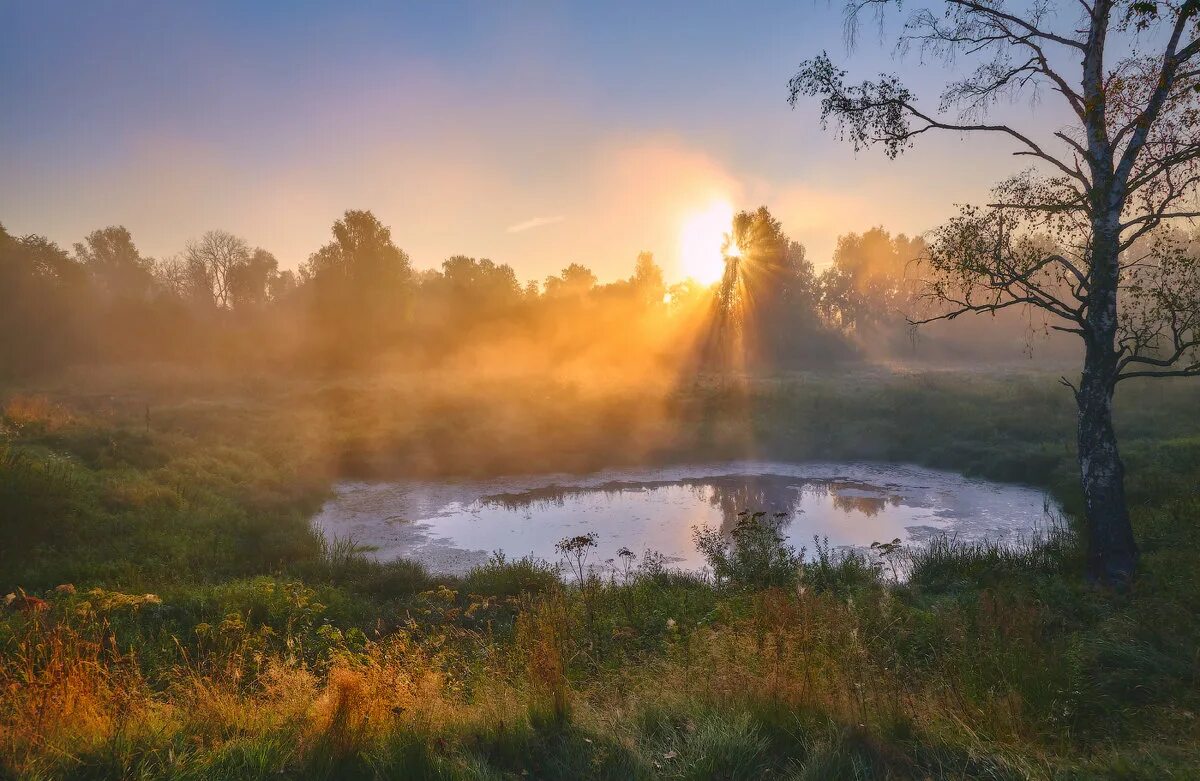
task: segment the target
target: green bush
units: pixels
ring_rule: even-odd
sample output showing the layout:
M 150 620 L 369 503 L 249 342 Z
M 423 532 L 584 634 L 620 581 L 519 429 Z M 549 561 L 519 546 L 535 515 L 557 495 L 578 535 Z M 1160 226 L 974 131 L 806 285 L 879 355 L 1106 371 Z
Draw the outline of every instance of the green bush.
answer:
M 722 530 L 710 527 L 693 529 L 693 539 L 697 548 L 704 556 L 718 583 L 753 589 L 792 586 L 798 578 L 803 555 L 787 544 L 785 538 L 779 531 L 779 517 L 767 519 L 764 511 L 743 511 L 738 514 L 738 520 L 727 537 Z

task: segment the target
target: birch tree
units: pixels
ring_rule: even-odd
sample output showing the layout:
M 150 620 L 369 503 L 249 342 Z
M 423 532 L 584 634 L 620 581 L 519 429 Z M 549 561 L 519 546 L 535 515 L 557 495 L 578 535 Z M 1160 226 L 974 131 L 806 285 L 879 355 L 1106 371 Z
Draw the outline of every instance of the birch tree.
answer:
M 1064 379 L 1078 404 L 1077 454 L 1086 509 L 1088 574 L 1097 581 L 1120 586 L 1134 577 L 1138 554 L 1125 498 L 1124 473 L 1113 425 L 1113 398 L 1119 384 L 1130 379 L 1200 375 L 1200 267 L 1184 235 L 1187 220 L 1200 216 L 1196 201 L 1200 161 L 1200 0 L 1137 2 L 1101 0 L 1013 3 L 998 0 L 945 0 L 935 6 L 911 10 L 897 46 L 949 61 L 960 76 L 946 85 L 935 108 L 928 106 L 894 74 L 856 83 L 824 53 L 803 63 L 790 84 L 790 103 L 818 97 L 822 119 L 858 149 L 878 146 L 893 159 L 930 132 L 1003 137 L 1032 167 L 997 186 L 991 203 L 967 207 L 933 234 L 926 262 L 926 298 L 934 308 L 912 319 L 915 324 L 1026 306 L 1044 315 L 1047 326 L 1080 337 L 1083 367 L 1077 380 Z M 1060 102 L 1070 120 L 1060 128 L 1025 127 L 989 121 L 991 105 L 1023 94 Z M 898 0 L 853 0 L 846 9 L 848 39 L 852 42 L 861 18 L 902 6 Z

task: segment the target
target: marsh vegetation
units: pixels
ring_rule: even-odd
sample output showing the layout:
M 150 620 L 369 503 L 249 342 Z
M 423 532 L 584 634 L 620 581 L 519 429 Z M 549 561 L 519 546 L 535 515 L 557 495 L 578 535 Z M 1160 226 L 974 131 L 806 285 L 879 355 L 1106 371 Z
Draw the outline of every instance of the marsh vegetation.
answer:
M 565 581 L 545 563 L 497 557 L 459 576 L 431 575 L 418 561 L 373 562 L 351 546 L 320 539 L 309 522 L 338 476 L 403 468 L 446 475 L 561 460 L 554 451 L 575 454 L 579 467 L 656 462 L 700 452 L 713 459 L 747 457 L 743 438 L 705 429 L 696 416 L 737 409 L 761 433 L 754 456 L 899 459 L 1043 486 L 1075 512 L 1070 405 L 1046 375 L 828 373 L 696 385 L 670 401 L 677 440 L 652 453 L 637 452 L 598 421 L 631 405 L 619 392 L 583 400 L 564 385 L 521 405 L 523 417 L 477 418 L 477 398 L 429 398 L 423 382 L 300 383 L 258 376 L 202 388 L 178 370 L 136 382 L 155 393 L 132 398 L 102 391 L 129 386 L 129 377 L 90 377 L 97 394 L 77 394 L 75 381 L 6 395 L 1 573 L 16 599 L 1 624 L 0 753 L 6 774 L 24 778 L 508 777 L 610 778 L 1157 777 L 1195 767 L 1196 645 L 1196 489 L 1200 458 L 1197 390 L 1187 386 L 1148 389 L 1156 402 L 1121 409 L 1134 517 L 1145 544 L 1146 576 L 1126 595 L 1094 589 L 1081 576 L 1083 550 L 1073 525 L 1037 546 L 1018 549 L 943 540 L 913 555 L 907 582 L 896 583 L 886 549 L 844 554 L 818 547 L 803 562 L 751 516 L 740 547 L 702 540 L 716 577 L 674 572 L 659 559 L 628 550 L 606 574 Z M 521 436 L 550 420 L 574 422 L 553 441 Z M 495 386 L 476 390 L 501 406 L 506 395 Z
M 898 1 L 850 0 L 843 18 L 848 57 L 868 15 L 897 54 L 920 52 L 914 87 L 898 74 L 860 82 L 815 48 L 775 95 L 859 150 L 879 146 L 890 159 L 937 133 L 999 141 L 903 174 L 904 193 L 864 195 L 814 133 L 803 138 L 814 182 L 778 179 L 779 162 L 743 64 L 791 38 L 763 9 L 672 11 L 654 36 L 652 3 L 604 28 L 536 8 L 535 40 L 512 37 L 522 10 L 505 4 L 493 23 L 461 24 L 422 6 L 409 21 L 420 46 L 360 46 L 377 32 L 368 8 L 322 16 L 304 3 L 263 10 L 163 4 L 151 14 L 89 9 L 63 23 L 31 3 L 4 8 L 0 47 L 18 133 L 1 133 L 6 203 L 28 227 L 72 239 L 141 197 L 139 240 L 119 223 L 88 232 L 69 251 L 46 235 L 0 231 L 0 778 L 27 779 L 1059 779 L 1200 778 L 1200 386 L 1200 182 L 1200 2 L 942 2 L 893 18 Z M 1015 483 L 1006 496 L 1042 497 L 1054 527 L 1020 541 L 1032 503 L 1008 503 L 981 536 L 855 524 L 854 534 L 791 536 L 805 498 L 880 521 L 936 503 L 839 471 L 814 479 L 819 464 L 942 475 L 963 499 L 974 479 Z M 652 490 L 694 493 L 720 519 L 656 549 L 631 525 L 588 526 L 583 498 L 647 483 L 596 476 L 673 472 Z M 425 485 L 426 499 L 364 521 L 424 524 L 462 555 L 451 565 L 399 536 L 355 538 L 374 527 L 337 514 L 350 485 Z M 505 516 L 541 497 L 566 509 L 527 558 L 513 534 L 487 536 L 428 497 L 459 491 Z M 990 196 L 911 236 L 865 217 L 927 200 L 977 168 L 999 176 Z M 734 209 L 734 196 L 779 197 L 794 230 L 841 222 L 835 247 L 815 258 L 769 207 Z M 781 474 L 694 474 L 701 464 L 773 462 Z M 291 251 L 284 259 L 230 231 L 196 224 L 215 216 Z M 368 111 L 429 85 L 440 93 L 388 115 Z M 622 144 L 562 142 L 603 120 Z M 640 242 L 680 231 L 666 268 Z M 604 85 L 628 103 L 571 115 Z M 154 179 L 132 197 L 120 161 Z M 387 211 L 328 210 L 368 194 Z M 715 45 L 676 57 L 706 25 Z M 676 145 L 669 115 L 705 149 Z M 989 166 L 996 151 L 1033 167 Z M 688 87 L 706 101 L 680 112 Z M 554 41 L 573 22 L 587 34 Z M 810 43 L 830 30 L 803 23 Z M 1000 105 L 1029 97 L 1035 111 Z

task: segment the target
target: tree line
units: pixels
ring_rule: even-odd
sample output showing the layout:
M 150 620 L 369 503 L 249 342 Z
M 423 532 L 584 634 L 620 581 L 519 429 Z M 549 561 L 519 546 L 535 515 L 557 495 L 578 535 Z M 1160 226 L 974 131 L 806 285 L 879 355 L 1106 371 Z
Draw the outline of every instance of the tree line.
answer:
M 224 230 L 207 231 L 174 256 L 157 259 L 143 255 L 125 226 L 95 229 L 68 251 L 42 235 L 12 236 L 0 226 L 0 370 L 10 376 L 49 371 L 71 364 L 125 361 L 249 361 L 265 365 L 346 366 L 397 353 L 419 367 L 479 344 L 518 339 L 526 353 L 536 345 L 568 354 L 614 341 L 633 351 L 658 349 L 668 354 L 695 347 L 697 360 L 719 360 L 702 342 L 726 338 L 722 328 L 739 332 L 743 364 L 800 368 L 859 358 L 868 343 L 898 346 L 905 338 L 904 313 L 914 300 L 910 264 L 925 249 L 921 239 L 892 234 L 880 227 L 840 237 L 831 266 L 818 273 L 802 245 L 787 236 L 780 222 L 765 207 L 736 214 L 728 235 L 740 249 L 723 282 L 707 287 L 690 280 L 669 284 L 651 252 L 639 253 L 629 277 L 602 284 L 592 270 L 575 262 L 543 280 L 522 282 L 511 265 L 460 255 L 449 257 L 437 269 L 419 270 L 371 211 L 349 210 L 332 225 L 331 238 L 294 271 L 282 268 L 274 254 Z

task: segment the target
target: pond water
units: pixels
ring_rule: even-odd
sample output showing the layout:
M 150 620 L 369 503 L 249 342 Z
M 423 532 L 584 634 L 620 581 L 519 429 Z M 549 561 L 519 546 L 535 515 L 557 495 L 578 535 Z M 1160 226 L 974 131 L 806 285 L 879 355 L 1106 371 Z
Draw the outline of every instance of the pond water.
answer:
M 1045 532 L 1058 508 L 1043 490 L 970 478 L 954 473 L 898 464 L 834 463 L 727 462 L 711 464 L 603 471 L 586 475 L 551 474 L 464 481 L 343 482 L 335 486 L 335 495 L 313 520 L 327 539 L 347 539 L 370 548 L 369 555 L 382 560 L 411 557 L 438 573 L 462 573 L 501 550 L 511 559 L 527 555 L 553 562 L 560 560 L 553 546 L 564 537 L 596 532 L 598 545 L 589 559 L 598 563 L 615 557 L 618 549 L 626 546 L 641 557 L 646 549 L 662 553 L 672 567 L 699 571 L 705 564 L 692 542 L 692 527 L 732 529 L 741 510 L 780 513 L 781 531 L 793 546 L 813 549 L 813 536 L 827 538 L 832 547 L 865 547 L 899 538 L 907 545 L 919 545 L 943 533 L 961 540 L 1012 543 Z

